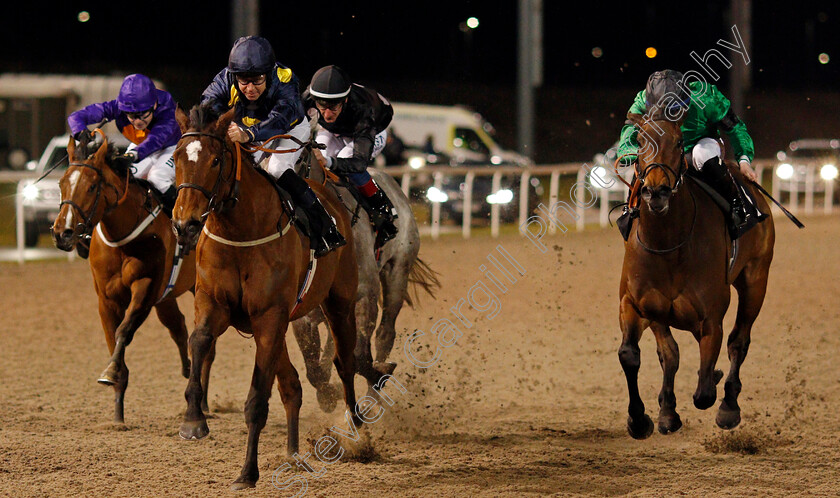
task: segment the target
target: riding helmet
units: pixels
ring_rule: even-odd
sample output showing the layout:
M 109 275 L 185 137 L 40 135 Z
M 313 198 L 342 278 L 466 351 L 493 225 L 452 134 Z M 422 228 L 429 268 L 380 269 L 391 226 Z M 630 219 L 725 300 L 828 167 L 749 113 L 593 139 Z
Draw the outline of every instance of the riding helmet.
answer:
M 239 38 L 234 44 L 229 56 L 228 70 L 234 74 L 267 74 L 272 70 L 276 62 L 275 54 L 270 42 L 264 38 L 257 36 L 248 36 Z
M 144 75 L 140 74 L 131 74 L 124 79 L 119 92 L 117 102 L 119 111 L 134 113 L 144 112 L 154 107 L 157 102 L 157 93 L 156 88 L 151 79 Z
M 666 70 L 654 72 L 649 78 L 645 90 L 646 107 L 650 108 L 658 104 L 668 94 L 676 95 L 678 99 L 670 98 L 665 99 L 668 104 L 669 110 L 678 107 L 687 108 L 689 103 L 689 96 L 685 86 L 682 82 L 683 78 L 683 73 L 673 70 L 666 69 Z
M 350 93 L 352 83 L 347 73 L 337 66 L 331 65 L 320 68 L 313 76 L 309 88 L 310 95 L 319 100 L 329 101 L 342 99 Z

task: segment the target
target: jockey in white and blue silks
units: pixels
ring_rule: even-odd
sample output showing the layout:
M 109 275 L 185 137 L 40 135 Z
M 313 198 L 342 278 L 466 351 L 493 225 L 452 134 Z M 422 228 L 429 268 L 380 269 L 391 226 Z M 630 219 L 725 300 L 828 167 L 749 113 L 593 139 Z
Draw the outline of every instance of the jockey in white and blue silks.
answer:
M 126 77 L 121 86 L 117 99 L 90 105 L 69 115 L 68 120 L 72 135 L 78 140 L 85 133 L 90 133 L 86 126 L 104 121 L 114 120 L 117 127 L 131 143 L 124 156 L 132 163 L 131 168 L 134 177 L 149 181 L 161 196 L 162 206 L 170 217 L 177 195 L 174 185 L 175 171 L 172 155 L 181 133 L 175 118 L 176 103 L 168 92 L 157 89 L 151 79 L 141 74 L 133 74 Z
M 289 139 L 277 139 L 268 144 L 264 142 L 276 135 L 291 135 L 305 142 L 309 140 L 310 128 L 301 103 L 297 77 L 290 69 L 276 62 L 275 54 L 271 45 L 264 37 L 248 36 L 237 39 L 230 53 L 228 66 L 220 71 L 209 86 L 204 90 L 201 103 L 212 107 L 217 113 L 222 114 L 231 108 L 235 108 L 235 117 L 228 130 L 228 138 L 235 142 L 255 142 L 272 149 L 294 149 L 299 147 L 297 143 Z M 313 246 L 317 258 L 346 243 L 332 219 L 307 183 L 295 173 L 294 166 L 303 150 L 292 153 L 272 153 L 264 168 L 276 179 L 279 186 L 290 193 L 295 203 L 307 212 L 313 232 Z M 264 159 L 264 154 L 258 151 L 254 157 L 258 163 Z

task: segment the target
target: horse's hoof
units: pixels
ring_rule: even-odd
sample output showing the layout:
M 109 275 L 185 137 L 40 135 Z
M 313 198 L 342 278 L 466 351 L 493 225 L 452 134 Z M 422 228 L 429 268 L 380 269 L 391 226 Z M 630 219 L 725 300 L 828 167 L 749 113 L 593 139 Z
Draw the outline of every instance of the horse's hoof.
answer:
M 713 375 L 714 384 L 717 385 L 722 379 L 724 375 L 723 371 L 719 369 L 715 369 Z
M 716 424 L 721 428 L 727 430 L 733 429 L 739 425 L 741 420 L 739 409 L 733 410 L 730 409 L 722 402 L 716 417 Z
M 322 410 L 327 413 L 333 412 L 336 408 L 339 397 L 339 393 L 337 388 L 330 384 L 325 384 L 324 386 L 316 390 L 316 394 L 318 402 Z
M 179 433 L 179 434 L 182 439 L 189 440 L 197 440 L 206 437 L 210 432 L 205 420 L 201 420 L 197 421 L 183 421 Z
M 693 400 L 695 407 L 701 410 L 705 410 L 711 407 L 715 403 L 716 399 L 716 393 L 717 392 L 713 391 L 709 394 L 700 394 L 694 393 Z
M 238 491 L 246 489 L 255 488 L 256 482 L 248 480 L 242 478 L 238 478 L 231 486 L 231 490 Z
M 190 365 L 190 360 L 186 360 L 186 361 L 182 366 L 182 376 L 187 379 L 189 379 L 190 373 L 191 363 Z
M 397 365 L 396 363 L 392 362 L 388 362 L 374 361 L 372 366 L 375 370 L 383 375 L 392 375 Z
M 678 431 L 682 427 L 682 423 L 679 414 L 675 413 L 670 416 L 660 416 L 658 422 L 658 429 L 661 434 L 667 434 L 672 433 Z
M 629 435 L 635 439 L 639 440 L 648 438 L 653 432 L 653 424 L 651 418 L 646 414 L 644 414 L 640 423 L 634 423 L 632 417 L 628 417 L 627 426 Z
M 106 369 L 102 372 L 97 380 L 97 382 L 103 385 L 112 386 L 118 383 L 119 370 L 115 362 L 110 362 Z

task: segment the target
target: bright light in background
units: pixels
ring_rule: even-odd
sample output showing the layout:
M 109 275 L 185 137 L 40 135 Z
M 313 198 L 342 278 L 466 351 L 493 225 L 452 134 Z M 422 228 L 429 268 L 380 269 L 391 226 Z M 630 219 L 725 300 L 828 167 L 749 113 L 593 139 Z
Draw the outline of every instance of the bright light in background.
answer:
M 655 58 L 657 55 L 657 50 L 653 47 L 648 47 L 645 51 L 645 55 L 649 58 Z
M 794 172 L 793 166 L 788 163 L 783 163 L 778 166 L 776 170 L 776 175 L 781 179 L 785 180 L 789 180 L 793 176 Z
M 493 194 L 486 196 L 486 201 L 490 204 L 507 204 L 511 202 L 513 198 L 513 192 L 508 189 L 502 189 Z
M 409 166 L 413 169 L 419 169 L 426 165 L 426 161 L 423 157 L 417 156 L 412 156 L 408 161 Z
M 447 202 L 448 200 L 448 194 L 433 186 L 427 190 L 426 196 L 430 202 L 436 203 Z
M 836 166 L 832 164 L 826 164 L 821 167 L 820 174 L 821 178 L 827 181 L 836 179 L 838 175 L 838 170 Z
M 39 189 L 35 184 L 30 184 L 23 188 L 22 192 L 24 199 L 32 201 L 38 198 L 39 193 Z
M 821 64 L 827 64 L 830 60 L 830 56 L 826 53 L 823 53 L 819 54 L 818 59 Z
M 594 47 L 591 52 L 592 56 L 596 58 L 600 58 L 603 54 L 603 50 L 599 47 Z
M 84 23 L 90 20 L 90 14 L 86 11 L 80 11 L 78 14 L 77 18 L 79 22 Z
M 478 27 L 479 25 L 479 20 L 475 17 L 471 17 L 467 19 L 466 24 L 468 28 L 474 29 Z

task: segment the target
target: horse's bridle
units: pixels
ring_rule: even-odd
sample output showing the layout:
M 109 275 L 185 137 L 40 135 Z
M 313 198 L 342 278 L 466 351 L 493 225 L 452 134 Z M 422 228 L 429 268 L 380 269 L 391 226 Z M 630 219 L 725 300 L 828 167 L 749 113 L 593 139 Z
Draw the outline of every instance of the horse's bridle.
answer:
M 207 211 L 200 216 L 202 224 L 213 210 L 220 214 L 230 202 L 234 203 L 238 200 L 235 186 L 230 195 L 226 198 L 219 200 L 219 190 L 222 185 L 222 181 L 223 171 L 226 165 L 225 154 L 230 155 L 232 163 L 233 161 L 233 153 L 228 146 L 224 139 L 212 134 L 201 132 L 188 132 L 181 135 L 181 140 L 188 137 L 209 137 L 221 143 L 224 149 L 220 163 L 220 170 L 214 185 L 212 191 L 207 189 L 201 185 L 195 183 L 187 182 L 178 185 L 176 191 L 179 192 L 183 189 L 188 188 L 197 190 L 203 194 L 209 200 Z M 235 169 L 231 167 L 228 176 L 223 183 L 227 183 L 235 176 Z
M 673 186 L 669 185 L 670 190 L 672 195 L 678 192 L 679 187 L 682 185 L 688 166 L 682 138 L 680 138 L 676 145 L 680 152 L 680 157 L 678 166 L 676 171 L 666 164 L 657 162 L 649 163 L 644 170 L 639 170 L 637 165 L 636 173 L 638 181 L 643 184 L 647 175 L 654 169 L 662 169 L 669 179 L 669 184 L 672 175 L 675 179 Z M 691 228 L 683 241 L 672 247 L 667 249 L 654 249 L 649 247 L 642 242 L 639 234 L 639 230 L 636 230 L 637 241 L 644 250 L 654 254 L 665 254 L 670 253 L 680 248 L 686 244 L 690 238 L 693 231 L 697 216 L 697 205 L 693 193 L 689 190 L 693 203 L 694 211 Z
M 654 162 L 647 165 L 644 170 L 640 171 L 637 165 L 636 174 L 639 182 L 644 183 L 646 177 L 653 169 L 662 169 L 666 174 L 669 179 L 669 184 L 672 175 L 675 181 L 673 186 L 669 185 L 673 194 L 676 193 L 683 182 L 683 178 L 688 169 L 685 151 L 683 145 L 683 140 L 681 137 L 676 145 L 680 151 L 680 157 L 679 164 L 676 172 L 668 165 L 664 163 Z
M 92 220 L 97 211 L 99 203 L 102 198 L 103 186 L 111 187 L 117 195 L 118 202 L 112 205 L 106 205 L 105 211 L 103 216 L 106 215 L 118 206 L 121 194 L 118 188 L 110 182 L 107 181 L 103 172 L 100 168 L 83 162 L 70 162 L 68 167 L 84 167 L 94 170 L 98 175 L 99 180 L 96 185 L 96 197 L 89 213 L 86 213 L 84 209 L 71 199 L 62 200 L 59 205 L 59 209 L 64 205 L 68 205 L 75 209 L 81 214 L 84 221 L 83 223 L 78 223 L 76 227 L 79 234 L 91 234 L 93 227 Z

